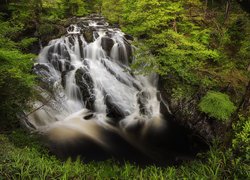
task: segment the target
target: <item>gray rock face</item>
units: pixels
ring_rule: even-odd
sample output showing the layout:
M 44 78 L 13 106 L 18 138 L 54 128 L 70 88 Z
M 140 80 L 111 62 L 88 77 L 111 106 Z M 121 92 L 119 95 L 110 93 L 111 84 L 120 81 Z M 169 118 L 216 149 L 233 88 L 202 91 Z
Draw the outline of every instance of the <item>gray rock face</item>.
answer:
M 85 68 L 78 68 L 75 74 L 76 83 L 79 87 L 81 92 L 82 100 L 86 105 L 86 109 L 87 108 L 91 110 L 94 110 L 94 104 L 95 100 L 94 91 L 94 86 L 93 81 L 87 69 Z
M 220 122 L 215 120 L 215 119 L 210 118 L 203 113 L 199 111 L 198 106 L 200 99 L 200 95 L 198 94 L 191 99 L 187 101 L 188 100 L 181 100 L 177 101 L 170 97 L 172 96 L 171 91 L 172 87 L 169 83 L 167 87 L 164 87 L 163 83 L 159 85 L 159 90 L 161 94 L 161 97 L 162 101 L 160 110 L 161 112 L 166 118 L 171 119 L 176 123 L 189 129 L 195 134 L 197 135 L 207 142 L 211 142 L 215 137 L 220 137 L 219 131 L 220 132 L 222 132 L 222 128 L 223 130 L 225 125 L 224 125 Z M 167 81 L 162 79 L 161 82 Z M 168 108 L 167 108 L 165 104 L 168 104 Z
M 101 43 L 102 47 L 106 52 L 108 56 L 110 56 L 110 52 L 114 44 L 114 41 L 110 38 L 106 36 L 102 37 Z
M 112 97 L 105 92 L 104 91 L 105 97 L 105 103 L 107 107 L 107 117 L 109 117 L 116 121 L 117 122 L 122 119 L 126 116 L 129 115 L 128 113 L 124 112 L 124 110 L 119 107 L 112 99 Z

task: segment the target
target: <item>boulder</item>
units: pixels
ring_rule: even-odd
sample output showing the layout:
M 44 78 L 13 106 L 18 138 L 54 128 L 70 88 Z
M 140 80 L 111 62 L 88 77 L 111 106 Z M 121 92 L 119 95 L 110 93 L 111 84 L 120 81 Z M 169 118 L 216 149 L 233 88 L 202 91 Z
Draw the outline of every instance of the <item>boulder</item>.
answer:
M 110 52 L 114 44 L 114 41 L 110 38 L 106 36 L 105 36 L 103 37 L 102 37 L 101 41 L 101 45 L 102 47 L 106 52 L 108 56 L 110 56 Z
M 51 75 L 51 70 L 50 72 L 51 67 L 45 64 L 35 64 L 32 69 L 33 73 L 37 75 L 37 79 L 39 83 L 39 84 L 42 88 L 47 90 L 50 91 L 54 88 L 53 87 L 54 83 L 58 80 L 57 78 Z
M 133 59 L 133 52 L 131 44 L 125 41 L 125 44 L 124 42 L 125 50 L 123 46 L 122 48 L 122 45 L 119 45 L 119 56 L 120 56 L 119 58 L 122 64 L 124 64 L 129 65 L 126 63 L 132 63 Z
M 90 43 L 94 41 L 93 32 L 95 31 L 91 28 L 84 28 L 86 29 L 82 29 L 81 32 L 82 33 L 84 38 L 87 43 Z
M 75 74 L 76 83 L 80 89 L 82 97 L 83 102 L 85 103 L 86 107 L 87 108 L 94 111 L 94 104 L 95 100 L 94 91 L 94 83 L 91 76 L 90 75 L 87 68 L 78 68 Z
M 105 103 L 107 107 L 107 116 L 111 118 L 117 122 L 124 118 L 125 116 L 129 115 L 129 114 L 125 112 L 115 103 L 110 95 L 104 92 L 105 96 Z

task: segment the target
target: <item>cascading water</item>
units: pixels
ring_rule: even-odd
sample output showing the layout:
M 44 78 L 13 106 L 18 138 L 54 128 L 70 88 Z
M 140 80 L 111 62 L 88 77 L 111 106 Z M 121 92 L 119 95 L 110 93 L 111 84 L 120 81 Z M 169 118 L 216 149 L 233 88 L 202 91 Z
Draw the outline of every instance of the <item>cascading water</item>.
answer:
M 71 145 L 78 149 L 76 154 L 87 154 L 86 149 L 91 143 L 91 147 L 88 151 L 94 152 L 99 149 L 106 153 L 115 154 L 116 149 L 122 150 L 125 147 L 119 142 L 123 141 L 127 144 L 146 156 L 154 158 L 157 150 L 149 147 L 145 148 L 148 144 L 146 138 L 148 134 L 155 134 L 163 132 L 167 127 L 166 121 L 162 119 L 160 111 L 160 102 L 157 96 L 157 75 L 152 75 L 147 77 L 133 75 L 129 68 L 129 64 L 133 61 L 132 53 L 133 49 L 129 41 L 125 38 L 125 34 L 118 29 L 109 27 L 102 17 L 96 17 L 92 18 L 85 18 L 79 19 L 79 22 L 67 28 L 67 35 L 51 41 L 48 46 L 42 50 L 34 67 L 34 72 L 39 75 L 41 83 L 38 89 L 41 93 L 41 97 L 34 104 L 35 111 L 28 116 L 28 120 L 24 122 L 28 127 L 44 134 L 47 138 L 52 150 L 60 156 L 64 154 Z M 154 135 L 151 135 L 151 142 L 157 141 Z

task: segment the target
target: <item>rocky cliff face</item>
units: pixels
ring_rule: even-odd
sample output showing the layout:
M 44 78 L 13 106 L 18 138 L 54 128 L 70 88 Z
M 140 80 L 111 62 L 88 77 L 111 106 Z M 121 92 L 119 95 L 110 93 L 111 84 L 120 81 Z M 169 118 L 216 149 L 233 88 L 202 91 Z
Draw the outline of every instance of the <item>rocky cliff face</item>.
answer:
M 208 143 L 212 141 L 215 137 L 221 137 L 222 133 L 225 129 L 225 124 L 224 124 L 217 120 L 209 117 L 203 113 L 199 110 L 198 105 L 202 97 L 205 95 L 203 91 L 199 91 L 195 92 L 193 96 L 188 99 L 184 99 L 186 98 L 176 100 L 173 96 L 172 90 L 175 86 L 169 82 L 173 81 L 165 77 L 161 77 L 160 80 L 161 82 L 158 87 L 161 94 L 162 101 L 168 104 L 169 109 L 167 109 L 163 105 L 161 110 L 163 114 L 171 119 L 178 124 L 183 126 L 191 130 L 194 136 L 199 136 Z

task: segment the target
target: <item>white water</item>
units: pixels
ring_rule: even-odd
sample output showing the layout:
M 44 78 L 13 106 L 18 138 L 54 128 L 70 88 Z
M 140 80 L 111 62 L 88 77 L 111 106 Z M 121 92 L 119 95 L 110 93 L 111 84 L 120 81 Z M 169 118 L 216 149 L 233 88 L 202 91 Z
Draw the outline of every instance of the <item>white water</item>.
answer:
M 58 39 L 52 40 L 41 52 L 38 59 L 38 63 L 35 67 L 37 74 L 42 75 L 43 82 L 53 90 L 49 91 L 45 88 L 41 89 L 43 99 L 47 99 L 48 102 L 29 116 L 29 126 L 36 130 L 47 134 L 52 141 L 67 141 L 75 138 L 80 135 L 92 140 L 101 145 L 107 147 L 109 146 L 109 142 L 102 136 L 101 132 L 106 130 L 118 133 L 136 147 L 140 149 L 140 143 L 135 139 L 131 138 L 129 128 L 142 124 L 140 131 L 141 137 L 150 129 L 158 130 L 164 127 L 165 122 L 162 119 L 160 112 L 160 103 L 157 97 L 157 91 L 156 86 L 158 78 L 154 75 L 148 77 L 140 76 L 134 76 L 130 73 L 128 48 L 132 46 L 125 40 L 124 35 L 119 29 L 113 29 L 109 27 L 107 23 L 99 26 L 97 21 L 88 20 L 89 26 L 93 28 L 99 36 L 88 44 L 81 32 L 81 28 L 76 25 L 71 25 L 67 30 L 68 34 Z M 113 39 L 113 45 L 110 52 L 105 51 L 102 45 L 102 37 Z M 41 100 L 34 103 L 34 108 L 41 106 L 44 102 Z M 77 72 L 81 72 L 80 77 L 80 82 L 77 82 Z M 91 114 L 93 115 L 87 120 L 83 118 Z M 40 69 L 39 65 L 46 68 Z M 80 86 L 86 88 L 81 90 Z

